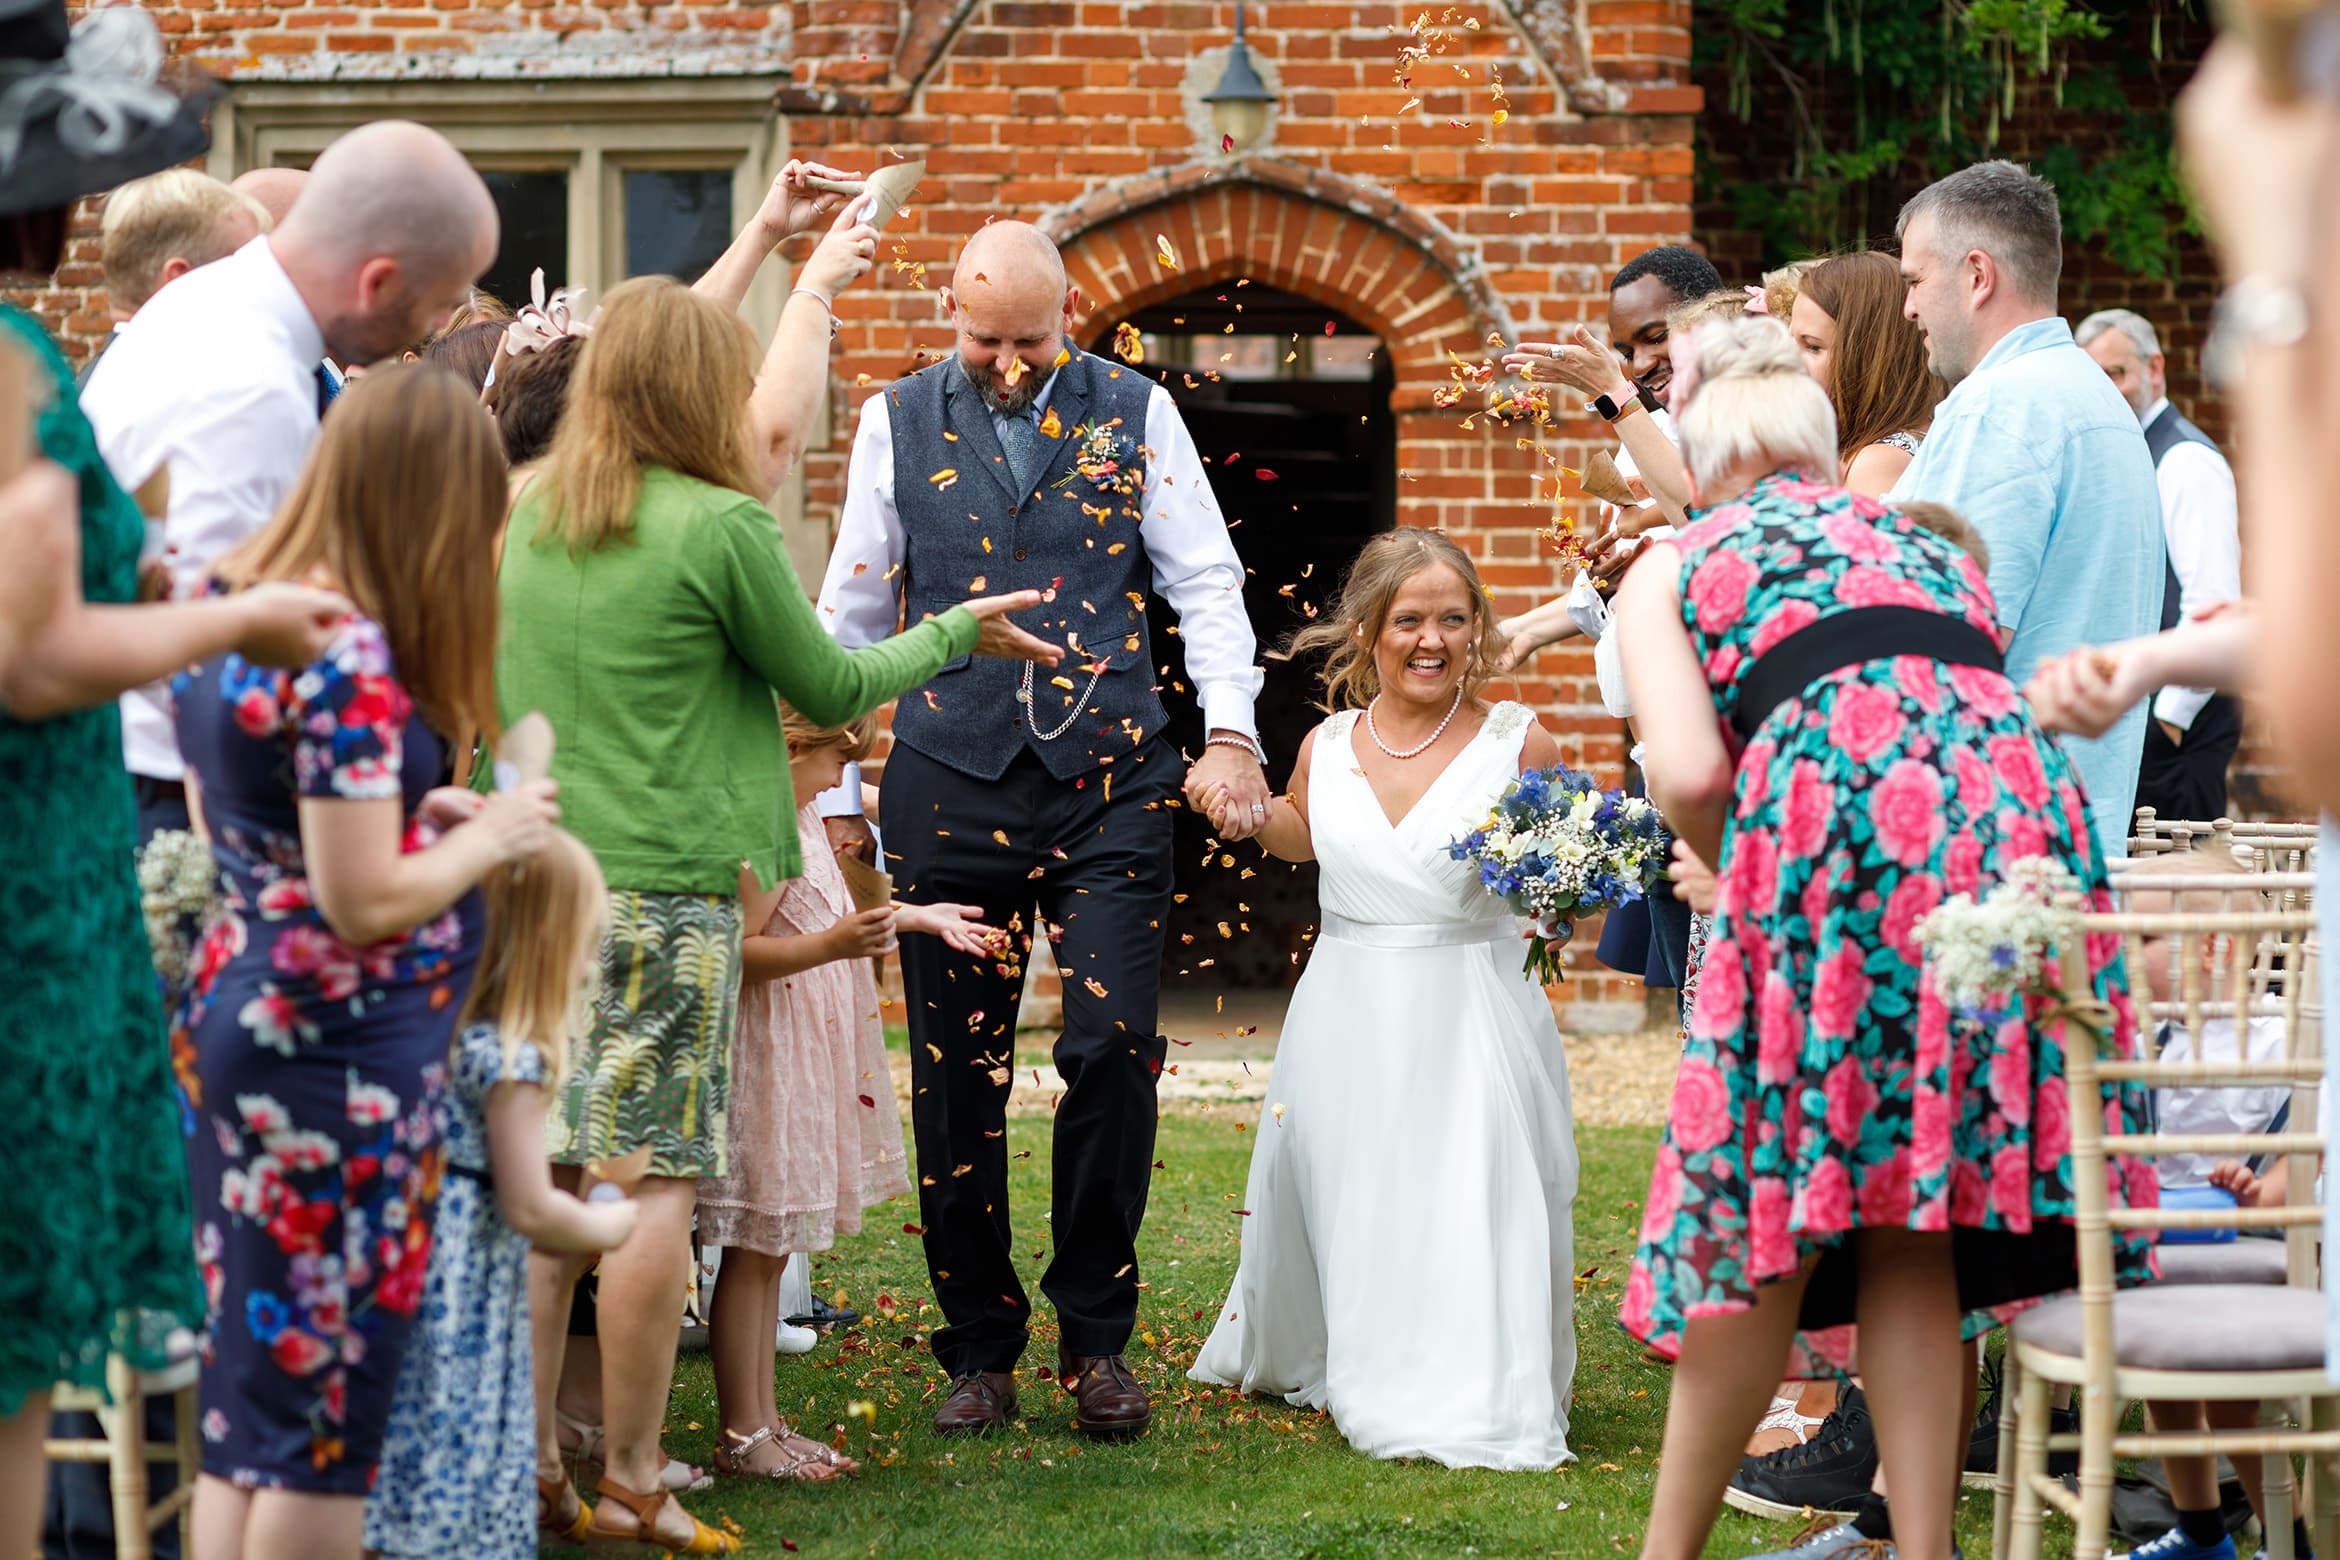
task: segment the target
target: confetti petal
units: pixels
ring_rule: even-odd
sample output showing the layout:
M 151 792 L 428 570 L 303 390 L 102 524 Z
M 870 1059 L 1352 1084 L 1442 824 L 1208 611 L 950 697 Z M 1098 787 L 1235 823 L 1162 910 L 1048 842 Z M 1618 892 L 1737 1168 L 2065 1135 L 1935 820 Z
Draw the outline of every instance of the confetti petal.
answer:
M 1157 234 L 1157 262 L 1168 270 L 1179 270 L 1179 262 L 1176 253 L 1166 235 Z
M 1134 366 L 1145 362 L 1145 350 L 1141 334 L 1133 324 L 1125 321 L 1116 327 L 1113 343 L 1113 352 L 1124 361 Z
M 958 474 L 955 468 L 945 467 L 930 476 L 929 481 L 940 489 L 946 489 L 955 484 L 958 479 Z

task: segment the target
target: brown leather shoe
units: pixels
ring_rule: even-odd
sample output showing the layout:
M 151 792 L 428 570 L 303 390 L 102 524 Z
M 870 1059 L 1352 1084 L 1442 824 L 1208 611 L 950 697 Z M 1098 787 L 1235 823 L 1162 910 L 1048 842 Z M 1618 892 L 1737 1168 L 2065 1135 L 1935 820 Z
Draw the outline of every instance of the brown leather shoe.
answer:
M 1151 1421 L 1150 1399 L 1122 1354 L 1059 1360 L 1060 1382 L 1075 1396 L 1075 1429 L 1096 1438 L 1123 1439 L 1141 1435 Z
M 980 1433 L 1007 1425 L 1017 1412 L 1017 1396 L 1011 1372 L 974 1372 L 953 1377 L 949 1394 L 934 1416 L 933 1429 L 940 1435 Z

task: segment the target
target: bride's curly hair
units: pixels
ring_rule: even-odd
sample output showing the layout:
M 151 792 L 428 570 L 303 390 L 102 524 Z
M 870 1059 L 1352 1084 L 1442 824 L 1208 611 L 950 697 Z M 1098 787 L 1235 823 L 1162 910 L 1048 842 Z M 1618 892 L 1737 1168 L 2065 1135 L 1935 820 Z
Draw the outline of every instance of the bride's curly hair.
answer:
M 1475 702 L 1479 688 L 1493 675 L 1503 649 L 1496 612 L 1468 554 L 1442 531 L 1403 525 L 1371 539 L 1350 564 L 1332 612 L 1294 633 L 1283 649 L 1286 658 L 1323 653 L 1321 710 L 1332 713 L 1369 704 L 1381 688 L 1372 652 L 1396 593 L 1409 578 L 1434 565 L 1444 565 L 1462 579 L 1473 600 L 1474 625 L 1462 682 L 1465 697 Z

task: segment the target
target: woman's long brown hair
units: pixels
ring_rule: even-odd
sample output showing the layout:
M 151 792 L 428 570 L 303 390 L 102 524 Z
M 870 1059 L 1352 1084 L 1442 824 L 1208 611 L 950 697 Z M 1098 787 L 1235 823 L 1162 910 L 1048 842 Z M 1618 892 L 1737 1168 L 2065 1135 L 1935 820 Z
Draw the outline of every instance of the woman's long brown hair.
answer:
M 542 478 L 547 496 L 537 538 L 561 535 L 573 553 L 590 552 L 631 535 L 643 467 L 660 466 L 762 500 L 765 496 L 749 455 L 744 418 L 753 384 L 754 337 L 739 317 L 668 276 L 628 280 L 607 293 L 579 358 Z
M 1833 320 L 1838 331 L 1830 359 L 1829 399 L 1836 414 L 1841 459 L 1847 459 L 1892 433 L 1924 433 L 1949 386 L 1927 368 L 1924 338 L 1917 326 L 1902 315 L 1905 287 L 1894 259 L 1876 251 L 1837 256 L 1812 268 L 1801 278 L 1800 291 Z
M 398 677 L 432 728 L 444 736 L 470 730 L 499 734 L 494 679 L 498 610 L 494 552 L 505 509 L 505 469 L 496 429 L 471 388 L 442 366 L 416 363 L 384 366 L 362 375 L 334 403 L 292 492 L 268 527 L 225 557 L 214 572 L 237 588 L 267 580 L 319 581 L 341 591 L 385 632 Z

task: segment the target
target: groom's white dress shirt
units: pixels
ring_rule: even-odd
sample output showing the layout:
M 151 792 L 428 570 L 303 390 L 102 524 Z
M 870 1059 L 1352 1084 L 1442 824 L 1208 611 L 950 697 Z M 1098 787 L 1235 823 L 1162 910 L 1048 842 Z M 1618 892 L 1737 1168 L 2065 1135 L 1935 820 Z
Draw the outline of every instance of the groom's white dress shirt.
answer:
M 149 522 L 149 547 L 164 546 L 181 594 L 201 583 L 219 558 L 265 525 L 294 485 L 318 429 L 318 365 L 324 349 L 322 333 L 263 235 L 221 261 L 195 270 L 160 291 L 123 327 L 98 363 L 80 399 L 104 459 L 125 491 L 134 491 L 168 465 L 169 507 L 160 528 Z M 125 762 L 133 773 L 171 781 L 184 776 L 164 691 L 158 684 L 122 696 Z
M 1167 390 L 1156 384 L 1149 398 L 1143 443 L 1148 455 L 1139 529 L 1153 572 L 1153 586 L 1177 614 L 1187 677 L 1200 701 L 1206 726 L 1258 738 L 1254 706 L 1265 677 L 1250 656 L 1254 641 L 1243 599 L 1244 568 L 1232 544 L 1195 445 Z M 863 647 L 894 634 L 899 616 L 898 582 L 906 543 L 894 496 L 895 467 L 889 398 L 880 393 L 864 401 L 854 443 L 838 533 L 818 600 L 819 616 L 833 637 L 848 650 Z M 841 786 L 820 798 L 824 816 L 859 814 L 856 765 Z M 1033 409 L 1044 416 L 1057 376 L 1052 372 Z

